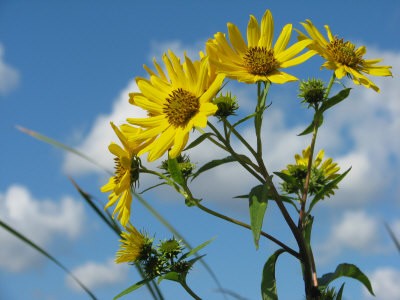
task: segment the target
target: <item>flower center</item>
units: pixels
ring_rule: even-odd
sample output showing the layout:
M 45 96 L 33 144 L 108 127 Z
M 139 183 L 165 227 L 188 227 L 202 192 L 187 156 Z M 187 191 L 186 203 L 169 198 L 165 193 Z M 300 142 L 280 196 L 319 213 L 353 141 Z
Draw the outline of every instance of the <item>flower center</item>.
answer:
M 328 44 L 327 48 L 334 60 L 344 65 L 354 68 L 358 66 L 363 63 L 362 54 L 357 54 L 355 50 L 355 45 L 348 41 L 344 42 L 344 39 L 339 39 L 336 37 Z
M 123 176 L 126 172 L 126 170 L 122 165 L 120 159 L 120 157 L 116 157 L 114 158 L 115 168 L 114 183 L 117 184 L 119 184 Z
M 274 49 L 267 49 L 264 47 L 260 47 L 250 47 L 244 56 L 244 66 L 250 74 L 257 75 L 266 76 L 279 67 L 279 62 L 275 59 L 274 54 Z
M 139 177 L 140 158 L 135 155 L 133 155 L 131 159 L 130 166 L 131 164 L 130 170 L 126 169 L 121 162 L 121 158 L 116 156 L 114 159 L 115 165 L 115 169 L 114 182 L 116 185 L 120 183 L 124 175 L 128 172 L 130 173 L 130 187 L 134 186 L 135 188 L 138 183 Z M 122 159 L 126 159 L 128 158 L 124 157 Z
M 176 127 L 184 127 L 195 114 L 199 111 L 200 105 L 199 100 L 196 96 L 189 92 L 181 88 L 177 88 L 179 89 L 173 91 L 166 100 L 166 103 L 163 110 L 168 118 L 168 122 L 172 125 Z

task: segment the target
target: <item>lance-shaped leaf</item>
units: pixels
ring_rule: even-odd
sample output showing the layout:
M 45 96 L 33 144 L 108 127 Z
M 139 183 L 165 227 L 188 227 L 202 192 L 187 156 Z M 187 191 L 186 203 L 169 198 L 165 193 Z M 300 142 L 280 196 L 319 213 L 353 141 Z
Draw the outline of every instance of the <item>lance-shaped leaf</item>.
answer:
M 323 124 L 323 115 L 321 110 L 320 110 L 315 113 L 314 118 L 310 125 L 302 132 L 297 136 L 301 136 L 309 134 L 313 132 L 316 123 L 318 128 Z
M 2 227 L 10 233 L 19 239 L 27 245 L 33 248 L 40 253 L 46 257 L 54 263 L 69 275 L 85 292 L 89 295 L 91 299 L 97 299 L 93 293 L 76 277 L 67 268 L 51 255 L 22 234 L 11 227 L 2 221 L 0 219 L 0 227 Z
M 150 279 L 145 279 L 140 281 L 129 287 L 123 291 L 113 298 L 115 300 L 121 298 L 121 297 L 126 295 L 138 289 L 153 279 L 152 278 Z
M 335 105 L 339 103 L 348 97 L 350 92 L 351 88 L 348 88 L 341 90 L 339 93 L 332 97 L 328 99 L 321 105 L 320 110 L 322 112 L 326 111 L 327 110 Z
M 269 195 L 269 189 L 267 185 L 258 185 L 251 190 L 249 194 L 249 201 L 250 223 L 256 249 L 258 249 L 261 230 L 265 213 L 267 208 L 268 201 Z
M 316 194 L 311 203 L 308 210 L 308 214 L 312 209 L 314 205 L 324 197 L 328 191 L 332 190 L 348 173 L 351 169 L 351 166 L 350 168 L 340 175 L 331 181 L 327 184 Z
M 205 164 L 197 170 L 198 171 L 194 173 L 192 179 L 193 180 L 202 173 L 206 171 L 214 168 L 224 164 L 237 161 L 238 160 L 234 157 L 232 156 L 228 156 L 226 157 L 221 159 L 213 160 Z M 238 155 L 240 156 L 242 160 L 251 162 L 249 158 L 247 156 L 243 155 Z
M 187 146 L 183 151 L 185 151 L 195 147 L 202 143 L 205 140 L 209 137 L 215 134 L 209 133 L 205 133 L 201 135 Z
M 334 273 L 327 273 L 317 280 L 320 284 L 321 288 L 325 288 L 333 281 L 338 278 L 343 277 L 349 277 L 359 281 L 360 282 L 367 288 L 370 293 L 370 294 L 374 295 L 374 293 L 370 282 L 367 276 L 356 266 L 352 264 L 345 263 L 338 265 Z
M 180 257 L 178 261 L 181 261 L 195 254 L 202 249 L 212 242 L 215 238 L 213 238 L 209 240 L 192 249 L 188 252 L 184 254 Z M 196 259 L 200 258 L 201 257 L 197 257 Z
M 280 254 L 284 253 L 286 251 L 282 249 L 280 249 L 271 255 L 267 261 L 264 266 L 262 275 L 261 288 L 262 300 L 278 300 L 276 285 L 275 268 L 277 260 Z

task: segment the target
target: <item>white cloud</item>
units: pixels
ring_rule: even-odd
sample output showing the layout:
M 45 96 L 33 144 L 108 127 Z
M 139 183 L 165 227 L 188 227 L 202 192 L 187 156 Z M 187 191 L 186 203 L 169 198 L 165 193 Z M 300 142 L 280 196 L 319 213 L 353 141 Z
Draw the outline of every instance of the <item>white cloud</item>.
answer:
M 4 48 L 2 44 L 0 44 L 0 95 L 3 94 L 3 95 L 13 90 L 18 85 L 19 79 L 19 74 L 17 70 L 11 66 L 10 66 L 4 62 Z
M 137 91 L 136 83 L 132 80 L 114 101 L 114 104 L 110 113 L 106 115 L 99 115 L 96 119 L 90 131 L 75 149 L 83 153 L 109 170 L 113 170 L 113 157 L 108 150 L 108 146 L 111 141 L 119 142 L 110 125 L 111 121 L 118 125 L 124 123 L 126 118 L 131 117 L 142 117 L 147 115 L 140 109 L 129 104 L 129 93 Z M 99 168 L 93 164 L 71 153 L 66 153 L 63 165 L 63 170 L 67 173 L 73 175 L 82 175 L 95 172 L 99 172 Z
M 39 246 L 46 249 L 58 235 L 66 238 L 73 239 L 79 236 L 83 226 L 84 213 L 83 204 L 74 200 L 69 197 L 63 197 L 59 203 L 49 200 L 36 200 L 30 193 L 28 189 L 20 185 L 12 185 L 4 194 L 0 192 L 0 219 L 30 239 Z M 21 271 L 28 268 L 37 263 L 42 256 L 8 232 L 0 228 L 0 267 L 15 272 Z
M 87 287 L 92 290 L 94 290 L 98 288 L 110 286 L 117 283 L 123 282 L 127 279 L 128 267 L 127 265 L 116 264 L 113 260 L 114 259 L 110 259 L 104 263 L 88 262 L 72 270 L 72 273 Z M 66 281 L 67 285 L 72 289 L 79 292 L 83 292 L 82 288 L 69 276 L 67 276 Z
M 317 246 L 319 259 L 323 262 L 327 261 L 344 251 L 349 249 L 354 250 L 359 253 L 371 254 L 374 253 L 381 253 L 386 250 L 380 241 L 379 231 L 381 224 L 377 218 L 363 211 L 357 210 L 359 211 L 346 211 L 337 222 L 335 222 L 331 230 L 330 234 L 326 235 L 327 239 L 324 243 Z
M 376 270 L 368 276 L 371 282 L 376 297 L 370 296 L 368 292 L 364 290 L 365 299 L 395 300 L 400 299 L 400 284 L 399 286 L 400 278 L 400 271 L 397 270 L 391 267 L 383 267 Z

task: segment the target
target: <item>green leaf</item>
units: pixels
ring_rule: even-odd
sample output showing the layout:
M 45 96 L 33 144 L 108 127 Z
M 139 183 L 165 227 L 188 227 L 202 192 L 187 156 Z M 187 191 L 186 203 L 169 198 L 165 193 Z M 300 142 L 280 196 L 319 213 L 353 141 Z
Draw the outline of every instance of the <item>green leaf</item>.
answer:
M 21 240 L 26 244 L 30 246 L 50 260 L 67 273 L 85 292 L 89 295 L 91 299 L 97 299 L 91 291 L 76 277 L 62 264 L 56 259 L 44 250 L 22 234 L 11 227 L 2 221 L 0 219 L 0 226 L 16 237 Z
M 121 298 L 121 297 L 126 295 L 138 289 L 153 279 L 143 279 L 145 280 L 140 281 L 129 287 L 119 294 L 113 298 L 115 300 Z
M 205 247 L 212 242 L 215 238 L 213 238 L 205 242 L 194 248 L 188 252 L 182 255 L 179 259 L 179 261 L 183 260 L 197 253 L 197 252 Z
M 328 273 L 319 278 L 318 281 L 319 282 L 321 287 L 326 287 L 333 281 L 338 278 L 343 277 L 349 277 L 359 281 L 360 282 L 367 288 L 370 293 L 370 294 L 374 295 L 372 287 L 370 282 L 367 276 L 356 266 L 352 264 L 345 263 L 338 265 L 334 273 Z
M 313 132 L 316 121 L 317 119 L 317 123 L 318 129 L 323 123 L 323 115 L 321 111 L 317 111 L 312 122 L 304 131 L 297 135 L 300 136 L 301 136 L 309 134 Z
M 66 151 L 74 154 L 97 166 L 98 167 L 108 173 L 110 174 L 114 173 L 108 169 L 97 162 L 90 157 L 75 149 L 57 141 L 32 130 L 25 128 L 21 126 L 16 126 L 16 128 L 22 132 L 31 136 L 35 138 L 51 145 L 62 149 Z
M 322 112 L 324 112 L 335 105 L 339 103 L 348 97 L 350 92 L 351 88 L 348 88 L 341 90 L 339 93 L 332 97 L 328 99 L 321 105 L 320 110 Z
M 232 127 L 235 127 L 244 122 L 256 116 L 256 113 L 253 113 L 241 119 L 233 124 Z
M 344 289 L 345 283 L 343 283 L 340 288 L 335 300 L 342 300 L 343 291 Z
M 186 183 L 181 170 L 179 167 L 179 166 L 178 162 L 176 158 L 173 159 L 169 158 L 168 161 L 168 170 L 171 177 L 175 182 L 182 186 L 182 187 L 186 185 Z
M 212 133 L 205 133 L 201 135 L 187 146 L 183 151 L 185 151 L 195 147 L 201 143 L 209 137 L 213 135 Z
M 276 287 L 275 268 L 277 259 L 278 259 L 279 255 L 285 252 L 285 250 L 281 249 L 279 249 L 269 257 L 269 258 L 265 264 L 263 270 L 261 285 L 261 288 L 262 300 L 278 300 L 277 292 Z
M 298 186 L 298 184 L 295 178 L 294 177 L 282 172 L 272 172 L 284 181 L 289 184 L 293 186 Z
M 181 282 L 180 281 L 181 278 L 180 273 L 171 271 L 166 274 L 159 277 L 157 283 L 159 284 L 163 279 L 177 282 Z
M 206 171 L 221 165 L 228 163 L 237 161 L 235 157 L 231 156 L 227 156 L 227 157 L 221 159 L 213 160 L 205 164 L 200 168 L 199 168 L 197 172 L 193 174 L 192 180 L 193 180 L 202 173 Z M 244 155 L 238 155 L 242 158 L 247 161 L 249 161 L 249 159 Z
M 334 188 L 348 173 L 351 169 L 351 166 L 350 168 L 323 187 L 315 196 L 310 204 L 308 211 L 308 213 L 311 212 L 311 211 L 315 204 L 323 198 L 327 191 L 328 191 Z
M 268 200 L 269 194 L 269 190 L 267 185 L 259 185 L 251 189 L 249 196 L 249 207 L 251 228 L 253 235 L 255 245 L 257 250 L 259 247 L 259 243 L 260 235 L 264 217 L 267 207 Z

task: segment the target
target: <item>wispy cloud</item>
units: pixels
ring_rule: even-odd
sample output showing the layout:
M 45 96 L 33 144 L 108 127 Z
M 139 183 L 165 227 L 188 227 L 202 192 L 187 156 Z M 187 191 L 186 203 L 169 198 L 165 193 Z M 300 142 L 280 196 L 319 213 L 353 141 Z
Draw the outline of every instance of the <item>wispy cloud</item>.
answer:
M 126 265 L 116 264 L 112 258 L 103 263 L 93 262 L 87 262 L 80 266 L 73 269 L 72 272 L 85 286 L 92 290 L 94 290 L 103 287 L 108 287 L 118 283 L 124 282 L 127 277 L 129 267 Z M 78 292 L 83 292 L 82 288 L 69 276 L 66 279 L 67 286 Z
M 400 299 L 400 284 L 399 286 L 400 278 L 400 271 L 397 270 L 391 267 L 382 267 L 377 269 L 370 274 L 368 276 L 371 282 L 376 297 L 370 296 L 368 292 L 364 290 L 365 299 L 395 300 Z
M 18 86 L 20 75 L 19 77 L 19 72 L 13 67 L 7 64 L 4 59 L 5 49 L 4 51 L 4 47 L 0 42 L 0 95 L 4 95 L 10 92 Z

